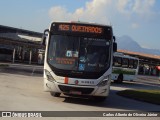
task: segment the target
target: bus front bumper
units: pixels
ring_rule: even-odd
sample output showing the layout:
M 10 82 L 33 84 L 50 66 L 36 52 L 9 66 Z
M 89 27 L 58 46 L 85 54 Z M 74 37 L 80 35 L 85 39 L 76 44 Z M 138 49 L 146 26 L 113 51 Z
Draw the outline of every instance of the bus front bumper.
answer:
M 109 95 L 110 83 L 110 81 L 107 85 L 103 86 L 86 86 L 78 85 L 64 84 L 56 82 L 51 82 L 46 80 L 46 82 L 44 84 L 44 90 L 50 92 L 56 92 L 66 94 L 75 95 L 79 95 L 94 96 L 100 96 L 107 97 Z

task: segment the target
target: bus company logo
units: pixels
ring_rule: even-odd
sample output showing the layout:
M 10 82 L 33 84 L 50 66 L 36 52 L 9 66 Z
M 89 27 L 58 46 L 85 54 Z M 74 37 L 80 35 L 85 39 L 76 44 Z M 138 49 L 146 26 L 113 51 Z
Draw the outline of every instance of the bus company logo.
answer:
M 78 85 L 79 81 L 77 80 L 75 80 L 75 84 Z

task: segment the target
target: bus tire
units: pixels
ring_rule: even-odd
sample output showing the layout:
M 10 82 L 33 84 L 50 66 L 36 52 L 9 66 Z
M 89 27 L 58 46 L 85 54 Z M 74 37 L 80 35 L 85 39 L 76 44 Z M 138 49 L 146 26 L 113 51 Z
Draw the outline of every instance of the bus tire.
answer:
M 123 74 L 119 74 L 119 75 L 116 81 L 118 82 L 116 83 L 122 83 L 123 81 Z
M 61 93 L 55 92 L 50 92 L 51 96 L 58 97 L 59 97 Z
M 114 80 L 114 83 L 118 83 L 118 81 L 116 80 Z

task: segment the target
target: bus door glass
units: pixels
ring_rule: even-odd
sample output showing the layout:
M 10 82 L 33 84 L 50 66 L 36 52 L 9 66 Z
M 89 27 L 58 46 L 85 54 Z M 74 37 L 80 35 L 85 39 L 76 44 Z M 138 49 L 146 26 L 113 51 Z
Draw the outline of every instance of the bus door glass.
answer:
M 127 58 L 122 58 L 122 67 L 127 68 L 128 68 L 128 67 L 129 63 L 128 65 L 129 62 Z
M 134 68 L 134 60 L 133 59 L 129 59 L 129 68 Z
M 122 58 L 120 57 L 114 57 L 114 66 L 117 67 L 121 67 L 122 65 Z
M 137 69 L 138 65 L 138 60 L 134 60 L 134 69 Z

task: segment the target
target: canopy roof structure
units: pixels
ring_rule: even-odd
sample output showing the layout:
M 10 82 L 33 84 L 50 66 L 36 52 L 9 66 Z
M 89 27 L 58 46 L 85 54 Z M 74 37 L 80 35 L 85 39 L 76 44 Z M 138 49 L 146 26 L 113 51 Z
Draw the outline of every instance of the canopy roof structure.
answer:
M 156 55 L 146 54 L 144 53 L 134 52 L 126 50 L 118 50 L 118 52 L 121 52 L 125 54 L 133 56 L 139 58 L 141 63 L 144 64 L 152 65 L 157 66 L 159 65 L 160 67 L 160 56 Z

